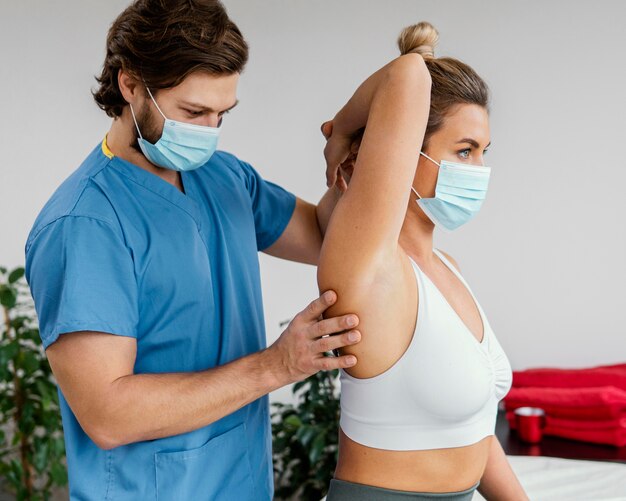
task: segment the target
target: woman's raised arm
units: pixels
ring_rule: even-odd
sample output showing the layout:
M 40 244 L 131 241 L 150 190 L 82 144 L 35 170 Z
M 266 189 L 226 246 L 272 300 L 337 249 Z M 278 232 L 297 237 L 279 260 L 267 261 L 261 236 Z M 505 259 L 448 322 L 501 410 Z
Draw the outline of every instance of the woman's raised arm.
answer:
M 368 281 L 368 274 L 376 270 L 376 262 L 388 258 L 397 251 L 398 240 L 405 216 L 413 179 L 427 123 L 430 103 L 430 75 L 421 56 L 417 54 L 406 54 L 394 60 L 368 78 L 333 119 L 333 131 L 325 149 L 328 182 L 334 182 L 337 168 L 347 155 L 354 133 L 365 126 L 365 130 L 349 187 L 335 207 L 326 232 L 318 267 L 318 285 L 324 289 L 331 287 L 342 297 L 342 291 L 356 276 Z

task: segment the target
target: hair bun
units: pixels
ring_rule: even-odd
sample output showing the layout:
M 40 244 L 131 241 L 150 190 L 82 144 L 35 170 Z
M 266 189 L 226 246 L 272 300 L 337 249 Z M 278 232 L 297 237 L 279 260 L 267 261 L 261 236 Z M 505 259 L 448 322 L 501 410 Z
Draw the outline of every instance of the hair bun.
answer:
M 398 46 L 402 55 L 409 53 L 418 53 L 425 59 L 430 58 L 434 58 L 434 49 L 438 41 L 439 33 L 433 25 L 427 22 L 420 22 L 420 23 L 406 27 L 401 33 L 398 39 Z

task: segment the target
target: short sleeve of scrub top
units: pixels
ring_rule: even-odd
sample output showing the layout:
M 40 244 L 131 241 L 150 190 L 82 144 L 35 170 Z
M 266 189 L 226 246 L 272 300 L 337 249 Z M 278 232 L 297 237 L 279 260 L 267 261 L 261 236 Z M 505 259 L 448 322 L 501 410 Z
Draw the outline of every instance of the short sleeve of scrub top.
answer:
M 61 333 L 79 331 L 97 331 L 136 338 L 136 328 L 138 320 L 137 305 L 137 291 L 132 258 L 121 237 L 108 222 L 89 217 L 68 215 L 60 218 L 43 228 L 28 253 L 31 288 L 38 311 L 42 342 L 45 348 L 55 341 Z
M 276 217 L 279 209 L 291 215 L 295 202 L 295 197 L 276 184 L 263 179 L 259 173 L 247 162 L 239 160 L 247 187 L 251 197 L 254 216 L 258 250 L 262 251 L 273 244 L 285 229 L 285 218 Z

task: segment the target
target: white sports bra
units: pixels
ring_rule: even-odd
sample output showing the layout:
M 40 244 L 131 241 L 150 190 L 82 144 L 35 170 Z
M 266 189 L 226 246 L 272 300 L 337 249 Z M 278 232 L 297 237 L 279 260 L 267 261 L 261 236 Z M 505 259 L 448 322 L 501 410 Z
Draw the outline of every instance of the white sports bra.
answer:
M 418 311 L 416 328 L 409 346 L 397 362 L 383 373 L 371 378 L 354 378 L 341 369 L 341 408 L 340 425 L 344 433 L 354 441 L 369 447 L 390 450 L 417 450 L 459 447 L 473 444 L 487 436 L 494 434 L 498 403 L 508 392 L 512 384 L 512 372 L 510 364 L 473 293 L 461 275 L 438 250 L 432 249 L 468 289 L 479 310 L 484 328 L 483 340 L 479 342 L 437 288 L 411 258 L 418 285 Z

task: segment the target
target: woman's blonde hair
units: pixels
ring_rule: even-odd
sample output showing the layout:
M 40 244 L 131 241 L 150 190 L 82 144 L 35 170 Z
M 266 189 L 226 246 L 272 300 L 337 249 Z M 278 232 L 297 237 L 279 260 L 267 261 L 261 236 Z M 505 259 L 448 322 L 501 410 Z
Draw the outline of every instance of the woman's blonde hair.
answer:
M 438 41 L 439 34 L 433 25 L 427 22 L 421 22 L 403 29 L 398 39 L 398 44 L 401 54 L 418 53 L 423 57 L 432 79 L 430 110 L 424 141 L 425 148 L 429 139 L 435 132 L 441 128 L 448 113 L 458 104 L 475 104 L 489 110 L 489 90 L 487 85 L 481 77 L 468 65 L 456 59 L 447 57 L 435 58 L 435 47 Z

